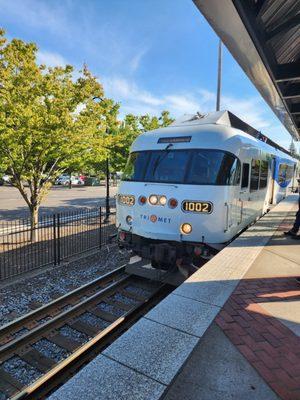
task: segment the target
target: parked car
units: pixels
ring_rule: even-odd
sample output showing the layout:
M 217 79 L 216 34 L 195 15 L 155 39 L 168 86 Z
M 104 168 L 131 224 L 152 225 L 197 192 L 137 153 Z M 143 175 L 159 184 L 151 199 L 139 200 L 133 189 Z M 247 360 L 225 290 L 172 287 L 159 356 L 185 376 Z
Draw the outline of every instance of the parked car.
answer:
M 10 176 L 8 175 L 2 175 L 4 176 L 0 177 L 0 186 L 4 185 L 5 183 L 8 184 L 10 183 Z
M 69 184 L 69 176 L 64 174 L 62 175 L 61 175 L 55 180 L 55 184 L 58 185 L 64 185 Z
M 84 185 L 84 181 L 82 177 L 80 176 L 72 176 L 72 180 L 71 181 L 72 185 Z
M 56 179 L 55 184 L 59 185 L 68 186 L 70 183 L 70 176 L 68 175 L 61 175 Z M 84 182 L 82 178 L 78 176 L 72 176 L 71 179 L 71 184 L 74 185 L 84 185 Z
M 100 186 L 100 181 L 98 177 L 92 176 L 90 176 L 86 178 L 85 183 L 86 186 Z

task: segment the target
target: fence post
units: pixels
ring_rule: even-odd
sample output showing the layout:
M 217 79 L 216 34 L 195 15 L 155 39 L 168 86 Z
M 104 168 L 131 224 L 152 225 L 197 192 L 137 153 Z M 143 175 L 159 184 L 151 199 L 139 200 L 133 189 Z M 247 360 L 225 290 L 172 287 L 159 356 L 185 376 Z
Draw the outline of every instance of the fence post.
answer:
M 60 265 L 61 255 L 61 249 L 60 236 L 61 238 L 60 231 L 60 215 L 58 212 L 57 217 L 57 264 Z
M 57 248 L 56 227 L 56 214 L 53 214 L 53 251 L 54 261 L 54 265 L 57 265 Z
M 103 247 L 102 246 L 102 208 L 100 205 L 99 214 L 99 248 Z

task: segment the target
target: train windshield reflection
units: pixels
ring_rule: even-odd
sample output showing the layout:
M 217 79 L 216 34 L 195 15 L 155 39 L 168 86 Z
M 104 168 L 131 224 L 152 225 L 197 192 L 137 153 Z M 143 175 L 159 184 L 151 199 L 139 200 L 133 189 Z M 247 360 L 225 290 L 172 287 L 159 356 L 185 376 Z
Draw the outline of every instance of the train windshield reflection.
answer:
M 163 183 L 192 184 L 205 185 L 234 185 L 239 184 L 240 178 L 240 161 L 232 154 L 221 150 L 199 149 L 191 149 L 187 150 L 160 150 L 135 152 L 131 153 L 126 165 L 123 176 L 124 181 L 150 182 Z

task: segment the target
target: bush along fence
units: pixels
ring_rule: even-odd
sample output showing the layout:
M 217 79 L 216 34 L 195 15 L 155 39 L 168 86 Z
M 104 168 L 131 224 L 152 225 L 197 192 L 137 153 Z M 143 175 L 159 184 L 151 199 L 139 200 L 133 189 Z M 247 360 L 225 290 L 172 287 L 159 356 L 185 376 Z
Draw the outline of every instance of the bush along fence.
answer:
M 92 249 L 101 248 L 103 245 L 108 244 L 112 236 L 116 233 L 115 222 L 115 211 L 111 212 L 108 219 L 102 207 L 95 209 L 86 209 L 73 212 L 67 212 L 50 215 L 41 216 L 35 233 L 35 241 L 31 242 L 30 220 L 28 219 L 0 223 L 0 281 L 46 265 L 59 265 L 61 261 L 78 254 L 83 253 Z

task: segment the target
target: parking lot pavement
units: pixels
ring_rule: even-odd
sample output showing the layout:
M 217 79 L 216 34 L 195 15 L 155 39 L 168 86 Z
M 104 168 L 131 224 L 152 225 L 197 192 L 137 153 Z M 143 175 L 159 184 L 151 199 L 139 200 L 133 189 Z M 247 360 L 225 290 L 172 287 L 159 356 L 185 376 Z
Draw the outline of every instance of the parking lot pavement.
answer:
M 75 186 L 70 189 L 66 187 L 53 187 L 48 195 L 43 202 L 40 209 L 40 214 L 47 214 L 55 212 L 71 211 L 80 208 L 86 207 L 91 208 L 98 207 L 105 204 L 105 197 L 106 191 L 105 186 L 84 187 L 75 187 Z M 0 222 L 16 219 L 25 218 L 29 217 L 28 207 L 17 189 L 10 186 L 0 186 Z M 110 187 L 111 204 L 114 204 L 114 198 L 117 188 L 115 187 Z

